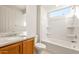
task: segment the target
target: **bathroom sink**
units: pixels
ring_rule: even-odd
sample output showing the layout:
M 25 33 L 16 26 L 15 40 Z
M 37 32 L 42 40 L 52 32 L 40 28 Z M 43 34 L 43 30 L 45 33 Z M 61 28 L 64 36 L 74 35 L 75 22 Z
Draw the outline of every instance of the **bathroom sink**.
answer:
M 16 41 L 14 42 L 21 40 L 20 37 L 0 37 L 0 44 L 3 43 L 9 42 L 7 43 L 11 42 L 13 42 Z
M 10 44 L 21 41 L 22 39 L 19 37 L 0 37 L 0 47 Z

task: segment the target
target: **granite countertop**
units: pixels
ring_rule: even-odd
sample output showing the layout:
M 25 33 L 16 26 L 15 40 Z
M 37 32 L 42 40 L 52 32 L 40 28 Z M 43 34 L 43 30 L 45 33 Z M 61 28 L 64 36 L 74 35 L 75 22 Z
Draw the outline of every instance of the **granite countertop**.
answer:
M 29 35 L 25 36 L 24 37 L 22 36 L 18 36 L 6 37 L 0 37 L 0 47 L 1 47 L 11 44 L 25 40 L 27 40 L 29 38 L 36 37 L 33 35 Z

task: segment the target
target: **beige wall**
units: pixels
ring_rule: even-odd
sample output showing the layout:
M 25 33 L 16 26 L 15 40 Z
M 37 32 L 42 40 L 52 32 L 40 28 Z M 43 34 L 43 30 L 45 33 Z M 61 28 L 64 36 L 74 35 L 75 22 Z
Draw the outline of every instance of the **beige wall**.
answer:
M 28 35 L 36 35 L 36 34 L 37 28 L 36 30 L 37 24 L 36 25 L 37 21 L 37 6 L 35 5 L 28 5 L 26 9 L 26 15 L 27 27 Z

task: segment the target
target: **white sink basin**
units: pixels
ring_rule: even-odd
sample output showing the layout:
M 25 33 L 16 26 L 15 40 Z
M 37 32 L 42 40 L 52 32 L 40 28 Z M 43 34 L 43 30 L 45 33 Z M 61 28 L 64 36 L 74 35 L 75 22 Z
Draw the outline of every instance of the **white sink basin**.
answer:
M 0 47 L 10 44 L 17 42 L 22 41 L 23 38 L 21 37 L 0 37 Z
M 22 39 L 19 37 L 0 37 L 0 44 L 8 42 L 9 44 L 9 42 L 20 41 Z

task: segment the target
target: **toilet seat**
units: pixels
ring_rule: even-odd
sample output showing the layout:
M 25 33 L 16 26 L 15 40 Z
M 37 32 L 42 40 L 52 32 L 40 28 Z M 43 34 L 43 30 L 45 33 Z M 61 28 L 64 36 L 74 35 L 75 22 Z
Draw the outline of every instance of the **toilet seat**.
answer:
M 42 43 L 36 43 L 35 47 L 36 45 L 36 48 L 40 48 L 45 49 L 46 47 L 46 45 Z

